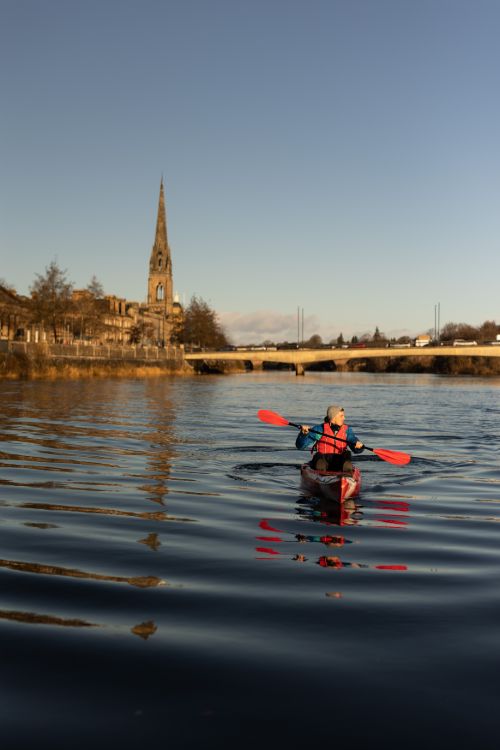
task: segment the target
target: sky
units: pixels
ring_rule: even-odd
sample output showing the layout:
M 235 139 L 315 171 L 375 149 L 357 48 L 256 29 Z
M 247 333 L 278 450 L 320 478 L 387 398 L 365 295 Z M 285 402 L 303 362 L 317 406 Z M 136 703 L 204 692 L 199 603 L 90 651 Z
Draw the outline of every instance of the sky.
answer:
M 379 331 L 389 336 L 416 335 L 434 328 L 438 304 L 440 323 L 500 321 L 500 95 L 500 2 L 493 0 L 0 0 L 0 277 L 23 295 L 54 259 L 78 289 L 86 286 L 95 274 L 108 294 L 145 302 L 149 258 L 153 244 L 160 180 L 164 181 L 175 290 L 186 305 L 195 294 L 215 309 L 232 342 L 295 341 L 318 333 L 324 341 Z

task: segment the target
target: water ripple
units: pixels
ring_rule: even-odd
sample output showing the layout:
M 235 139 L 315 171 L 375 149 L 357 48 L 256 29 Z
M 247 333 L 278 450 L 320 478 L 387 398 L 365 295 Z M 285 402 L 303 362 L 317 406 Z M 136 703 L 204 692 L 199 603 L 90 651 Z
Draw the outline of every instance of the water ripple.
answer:
M 282 744 L 336 739 L 398 746 L 408 731 L 422 744 L 432 737 L 459 742 L 469 735 L 484 748 L 491 746 L 497 700 L 500 550 L 500 499 L 498 386 L 489 382 L 416 376 L 380 376 L 308 373 L 302 380 L 284 372 L 236 377 L 68 382 L 9 383 L 0 393 L 0 528 L 3 536 L 0 564 L 0 628 L 9 644 L 3 661 L 4 705 L 3 739 L 30 746 L 41 736 L 54 747 L 118 744 L 124 749 L 148 742 L 186 748 L 209 744 L 229 746 L 244 739 L 261 744 L 270 719 L 280 730 Z M 294 450 L 295 432 L 261 424 L 255 414 L 260 407 L 275 409 L 298 422 L 317 421 L 330 402 L 345 403 L 349 421 L 368 444 L 411 453 L 411 464 L 397 467 L 366 453 L 355 458 L 363 474 L 362 492 L 357 502 L 343 508 L 301 495 L 298 468 L 310 455 Z

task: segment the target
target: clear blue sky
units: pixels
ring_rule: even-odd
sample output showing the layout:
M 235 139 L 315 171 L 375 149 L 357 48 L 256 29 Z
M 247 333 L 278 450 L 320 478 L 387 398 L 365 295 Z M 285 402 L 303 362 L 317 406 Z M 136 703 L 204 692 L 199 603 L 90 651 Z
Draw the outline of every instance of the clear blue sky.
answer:
M 500 44 L 500 1 L 489 0 L 0 0 L 0 173 L 0 276 L 25 295 L 37 274 L 55 258 L 77 287 L 84 287 L 95 273 L 107 292 L 135 300 L 145 299 L 149 256 L 153 241 L 160 178 L 164 176 L 175 289 L 186 303 L 194 293 L 214 307 L 236 342 L 297 337 L 297 308 L 304 309 L 305 337 L 318 332 L 326 341 L 343 331 L 345 337 L 379 328 L 385 334 L 422 333 L 433 326 L 435 304 L 440 303 L 442 323 L 500 321 Z

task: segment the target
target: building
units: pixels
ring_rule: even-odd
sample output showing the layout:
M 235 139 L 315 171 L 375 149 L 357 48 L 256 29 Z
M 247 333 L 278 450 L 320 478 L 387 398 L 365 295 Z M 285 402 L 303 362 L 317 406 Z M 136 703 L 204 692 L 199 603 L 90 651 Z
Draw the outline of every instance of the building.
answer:
M 13 289 L 4 286 L 0 286 L 0 339 L 11 340 L 24 338 L 28 329 L 30 319 L 29 300 L 25 297 L 18 295 Z
M 94 341 L 99 340 L 103 343 L 139 343 L 163 346 L 175 341 L 183 320 L 183 309 L 173 291 L 173 280 L 171 250 L 168 242 L 164 187 L 162 178 L 160 186 L 154 242 L 151 250 L 147 283 L 147 303 L 141 303 L 129 301 L 114 295 L 107 295 L 101 301 L 100 326 L 88 326 L 88 332 L 82 320 L 82 328 L 91 335 L 85 338 Z M 85 297 L 90 294 L 85 290 L 74 290 L 73 297 L 85 305 Z
M 415 346 L 418 347 L 422 347 L 427 346 L 431 344 L 431 336 L 427 334 L 422 334 L 418 336 L 417 336 L 415 340 Z
M 172 260 L 167 235 L 167 226 L 163 180 L 161 179 L 154 241 L 150 256 L 147 284 L 147 303 L 132 302 L 117 296 L 96 294 L 89 289 L 73 289 L 64 309 L 56 315 L 49 326 L 46 315 L 40 320 L 34 315 L 33 300 L 17 295 L 14 290 L 0 285 L 0 339 L 55 343 L 85 342 L 89 344 L 111 343 L 124 344 L 129 343 L 162 346 L 178 342 L 183 321 L 183 309 L 173 291 Z

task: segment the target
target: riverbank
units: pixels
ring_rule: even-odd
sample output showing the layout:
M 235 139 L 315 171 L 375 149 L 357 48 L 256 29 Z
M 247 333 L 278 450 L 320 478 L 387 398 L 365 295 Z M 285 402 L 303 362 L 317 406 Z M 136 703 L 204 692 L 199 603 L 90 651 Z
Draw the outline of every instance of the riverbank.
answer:
M 231 375 L 245 373 L 248 369 L 243 362 L 218 360 L 206 361 L 197 361 L 191 365 L 181 358 L 163 359 L 118 359 L 103 357 L 74 357 L 50 355 L 41 350 L 28 352 L 16 351 L 0 352 L 0 380 L 68 379 L 110 377 L 156 377 L 166 375 L 189 376 L 211 374 Z M 452 376 L 500 377 L 500 359 L 485 357 L 419 357 L 415 357 L 358 359 L 345 363 L 342 370 L 350 372 L 434 374 Z M 337 371 L 334 362 L 320 362 L 306 367 L 304 371 Z M 275 363 L 264 363 L 263 370 L 278 370 L 289 369 L 290 365 Z
M 412 357 L 390 358 L 378 358 L 352 362 L 352 370 L 369 372 L 404 373 L 423 373 L 454 376 L 500 377 L 500 359 L 493 357 L 473 357 L 467 356 L 452 357 L 442 356 L 440 357 Z
M 195 374 L 193 368 L 183 360 L 179 359 L 165 360 L 135 360 L 51 356 L 41 352 L 35 354 L 9 351 L 0 353 L 0 379 L 11 380 L 66 379 L 116 377 L 155 377 L 167 375 L 186 376 L 191 376 Z
M 419 374 L 427 374 L 455 376 L 500 377 L 500 359 L 491 357 L 415 357 L 386 357 L 352 360 L 342 365 L 341 371 L 348 372 Z M 334 362 L 329 361 L 315 363 L 305 367 L 305 372 L 334 372 L 339 371 Z M 276 370 L 291 369 L 290 365 L 275 363 L 265 363 L 264 370 Z

